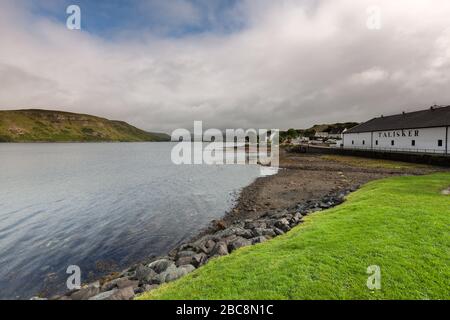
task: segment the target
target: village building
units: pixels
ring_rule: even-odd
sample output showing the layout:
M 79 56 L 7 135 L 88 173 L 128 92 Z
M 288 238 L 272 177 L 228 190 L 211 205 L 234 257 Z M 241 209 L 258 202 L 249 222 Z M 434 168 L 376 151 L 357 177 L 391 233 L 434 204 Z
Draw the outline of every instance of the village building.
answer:
M 342 144 L 343 148 L 348 149 L 361 149 L 377 151 L 385 151 L 415 153 L 426 153 L 449 154 L 450 126 L 450 106 L 442 107 L 434 106 L 429 109 L 415 112 L 404 113 L 391 116 L 382 116 L 368 121 L 352 128 L 344 132 Z

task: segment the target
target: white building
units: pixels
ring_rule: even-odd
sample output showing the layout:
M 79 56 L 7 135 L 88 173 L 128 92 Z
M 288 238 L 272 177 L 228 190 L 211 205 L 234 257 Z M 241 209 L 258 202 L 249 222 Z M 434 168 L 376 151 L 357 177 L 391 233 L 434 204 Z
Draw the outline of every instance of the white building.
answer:
M 445 107 L 432 107 L 426 110 L 384 117 L 375 118 L 348 130 L 343 135 L 343 147 L 349 149 L 362 149 L 399 152 L 429 153 L 450 154 L 449 146 L 450 134 L 450 106 Z

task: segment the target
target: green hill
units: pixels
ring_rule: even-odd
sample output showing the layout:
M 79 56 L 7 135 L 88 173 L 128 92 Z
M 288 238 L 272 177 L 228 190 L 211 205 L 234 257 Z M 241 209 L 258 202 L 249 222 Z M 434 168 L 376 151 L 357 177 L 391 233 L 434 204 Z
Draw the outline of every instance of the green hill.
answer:
M 133 142 L 156 141 L 170 141 L 170 136 L 160 133 L 146 132 L 121 121 L 114 121 L 89 115 L 57 111 L 43 110 L 17 110 L 13 111 L 0 111 L 0 142 Z

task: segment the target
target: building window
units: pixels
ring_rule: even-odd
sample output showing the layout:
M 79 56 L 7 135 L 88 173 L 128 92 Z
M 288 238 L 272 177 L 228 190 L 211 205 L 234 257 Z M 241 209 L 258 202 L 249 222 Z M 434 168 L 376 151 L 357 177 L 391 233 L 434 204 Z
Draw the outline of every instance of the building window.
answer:
M 352 145 L 354 145 L 354 140 L 352 140 Z
M 395 141 L 393 139 L 391 142 L 391 146 L 394 146 L 395 145 Z
M 363 139 L 362 144 L 365 145 L 365 140 L 364 141 Z
M 443 146 L 443 140 L 438 140 L 438 146 L 441 147 Z
M 376 142 L 376 146 L 378 146 L 379 142 L 378 144 L 378 140 L 376 140 L 375 144 Z
M 412 140 L 411 144 L 412 146 L 416 146 L 416 141 L 414 140 Z

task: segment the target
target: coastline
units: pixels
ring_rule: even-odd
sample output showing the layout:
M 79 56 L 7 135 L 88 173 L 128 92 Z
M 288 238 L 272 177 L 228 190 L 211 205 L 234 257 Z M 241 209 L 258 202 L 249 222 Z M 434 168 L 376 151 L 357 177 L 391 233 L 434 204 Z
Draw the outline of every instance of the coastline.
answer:
M 119 273 L 115 273 L 83 286 L 80 290 L 72 291 L 60 296 L 51 297 L 52 300 L 129 300 L 139 294 L 156 288 L 163 283 L 170 282 L 182 277 L 216 257 L 226 255 L 242 247 L 264 242 L 285 233 L 303 222 L 303 217 L 335 206 L 345 201 L 345 196 L 367 182 L 391 176 L 406 174 L 415 175 L 431 173 L 438 169 L 430 167 L 401 169 L 363 167 L 326 160 L 322 156 L 289 154 L 283 150 L 280 161 L 280 171 L 276 175 L 259 178 L 242 190 L 234 208 L 221 219 L 214 221 L 196 236 L 170 251 L 167 256 L 146 258 L 141 263 L 134 265 Z

